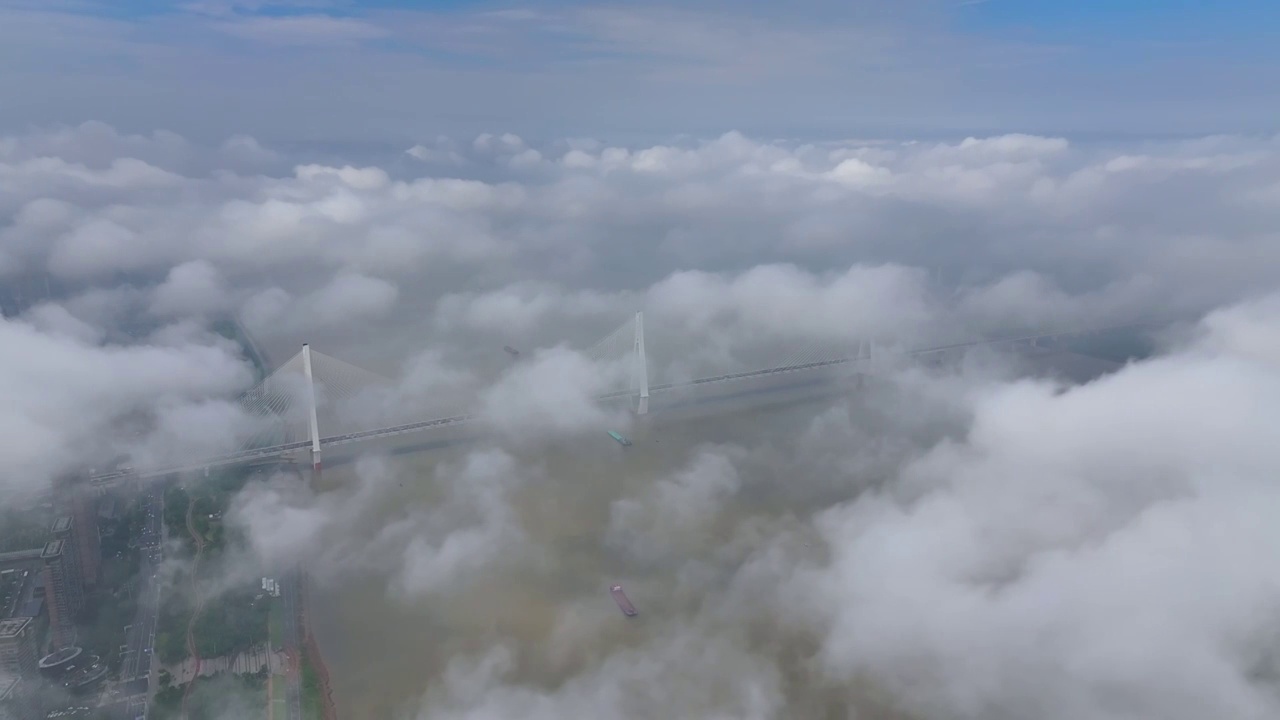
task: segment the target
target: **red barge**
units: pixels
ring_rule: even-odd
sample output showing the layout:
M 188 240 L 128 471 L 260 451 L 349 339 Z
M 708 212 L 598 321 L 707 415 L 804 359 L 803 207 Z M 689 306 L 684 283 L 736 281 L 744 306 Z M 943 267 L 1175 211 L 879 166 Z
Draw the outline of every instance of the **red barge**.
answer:
M 621 585 L 614 585 L 610 588 L 610 592 L 617 605 L 626 616 L 631 617 L 638 615 L 638 611 L 636 609 L 624 593 Z

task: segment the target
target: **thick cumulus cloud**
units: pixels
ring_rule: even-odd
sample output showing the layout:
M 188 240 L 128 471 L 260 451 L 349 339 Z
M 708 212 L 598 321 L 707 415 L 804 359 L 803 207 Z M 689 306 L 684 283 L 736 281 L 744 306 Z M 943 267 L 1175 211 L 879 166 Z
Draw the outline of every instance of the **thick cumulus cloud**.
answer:
M 657 482 L 640 497 L 624 497 L 615 501 L 610 508 L 610 522 L 605 541 L 639 562 L 667 562 L 684 547 L 705 545 L 707 533 L 726 498 L 732 497 L 741 487 L 742 481 L 732 459 L 738 449 L 730 447 L 729 452 L 706 449 L 695 457 L 688 466 Z
M 164 282 L 155 288 L 152 299 L 152 312 L 162 316 L 196 317 L 223 309 L 227 298 L 223 282 L 214 267 L 206 261 L 196 260 L 176 266 L 170 270 Z
M 459 592 L 472 578 L 530 560 L 520 549 L 524 536 L 515 518 L 512 494 L 539 476 L 537 468 L 521 467 L 511 455 L 494 447 L 439 466 L 427 482 L 439 488 L 442 497 L 432 507 L 402 506 L 396 509 L 396 486 L 403 487 L 404 477 L 397 475 L 384 459 L 362 460 L 355 475 L 360 480 L 337 492 L 315 495 L 291 474 L 279 474 L 269 483 L 251 485 L 238 497 L 230 516 L 234 526 L 244 530 L 255 554 L 271 564 L 305 559 L 322 582 L 340 582 L 374 573 L 390 573 L 393 594 L 411 600 L 447 592 Z
M 732 133 L 706 143 L 632 148 L 580 142 L 533 149 L 517 136 L 483 136 L 472 143 L 441 142 L 459 159 L 443 165 L 420 161 L 426 151 L 415 147 L 394 167 L 285 162 L 259 147 L 262 163 L 246 165 L 239 151 L 257 146 L 244 137 L 209 151 L 169 134 L 123 136 L 100 124 L 8 138 L 0 146 L 0 268 L 10 277 L 45 273 L 56 281 L 99 286 L 122 271 L 153 279 L 158 312 L 208 295 L 220 277 L 231 286 L 223 301 L 253 317 L 264 333 L 294 334 L 374 318 L 391 325 L 438 310 L 437 330 L 463 323 L 492 332 L 518 333 L 547 318 L 552 296 L 605 308 L 610 300 L 590 295 L 652 286 L 678 270 L 734 271 L 742 277 L 693 318 L 731 302 L 750 305 L 759 285 L 788 280 L 768 272 L 745 272 L 759 262 L 790 262 L 811 270 L 895 264 L 924 273 L 908 282 L 987 289 L 963 295 L 963 307 L 975 314 L 1022 321 L 1101 315 L 1127 305 L 1202 307 L 1266 285 L 1275 272 L 1275 188 L 1280 182 L 1280 159 L 1273 139 L 1217 138 L 1116 148 L 1019 135 L 948 142 L 859 142 L 812 144 L 757 141 Z M 884 305 L 900 306 L 909 320 L 916 307 L 878 276 L 858 276 L 822 297 L 800 287 L 782 300 L 851 305 L 854 320 L 879 324 Z M 703 301 L 708 289 L 693 276 L 663 286 L 663 303 Z M 752 308 L 766 324 L 791 312 L 783 305 Z M 1064 301 L 1063 292 L 1094 298 L 1084 308 Z
M 765 432 L 772 445 L 708 445 L 688 426 L 662 435 L 668 466 L 585 488 L 564 466 L 535 480 L 540 501 L 501 491 L 477 474 L 465 494 L 498 502 L 505 510 L 474 513 L 457 540 L 416 546 L 428 568 L 469 566 L 442 551 L 450 544 L 485 571 L 495 592 L 521 594 L 515 604 L 495 607 L 448 583 L 412 586 L 413 563 L 399 565 L 393 580 L 403 597 L 429 597 L 434 622 L 457 613 L 450 603 L 479 601 L 486 619 L 471 629 L 433 629 L 454 652 L 431 659 L 428 689 L 405 717 L 577 716 L 630 717 L 704 716 L 807 717 L 854 710 L 862 717 L 937 719 L 945 717 L 1271 717 L 1280 709 L 1271 634 L 1280 598 L 1270 560 L 1280 546 L 1271 520 L 1280 504 L 1274 473 L 1279 460 L 1267 433 L 1271 405 L 1280 398 L 1280 368 L 1274 348 L 1280 300 L 1270 297 L 1208 316 L 1192 341 L 1080 387 L 966 369 L 964 374 L 903 372 L 866 391 L 880 430 L 854 428 L 863 395 L 816 415 L 808 410 Z M 601 558 L 542 620 L 515 620 L 522 602 L 542 603 L 540 582 L 576 583 L 567 556 L 583 551 Z M 589 600 L 620 573 L 644 612 L 632 626 Z M 522 474 L 490 451 L 476 451 L 461 468 Z M 560 505 L 566 529 L 550 532 L 535 519 L 537 506 Z M 511 552 L 527 562 L 522 574 L 494 560 Z M 404 469 L 381 479 L 384 489 L 416 476 Z M 490 520 L 496 516 L 516 535 L 499 538 Z M 443 482 L 455 498 L 465 472 Z M 481 633 L 463 644 L 452 633 Z M 451 499 L 439 507 L 462 517 Z M 922 416 L 946 415 L 937 428 Z
M 1083 385 L 1011 377 L 1008 367 L 975 362 L 949 371 L 901 367 L 836 403 L 782 410 L 775 420 L 729 420 L 732 440 L 710 442 L 708 426 L 689 423 L 643 429 L 623 462 L 581 447 L 564 457 L 485 447 L 458 451 L 433 465 L 379 461 L 356 468 L 350 485 L 324 495 L 256 488 L 239 503 L 238 518 L 263 547 L 328 556 L 329 584 L 359 582 L 391 597 L 429 631 L 434 649 L 406 650 L 421 667 L 419 698 L 400 688 L 395 711 L 407 718 L 635 716 L 824 717 L 834 712 L 876 718 L 1272 717 L 1280 708 L 1274 653 L 1269 648 L 1280 584 L 1268 560 L 1280 547 L 1270 519 L 1280 507 L 1268 410 L 1280 397 L 1280 298 L 1270 296 L 1213 313 L 1167 351 Z M 643 613 L 634 621 L 619 618 L 603 590 L 621 577 Z M 368 694 L 347 686 L 350 707 L 373 712 Z
M 235 449 L 254 428 L 229 399 L 254 381 L 223 320 L 237 318 L 276 365 L 301 342 L 393 377 L 339 407 L 352 429 L 479 410 L 484 420 L 437 440 L 478 441 L 425 454 L 368 456 L 310 488 L 292 473 L 248 485 L 228 517 L 266 564 L 305 560 L 332 603 L 350 667 L 336 679 L 340 701 L 354 717 L 825 717 L 856 711 L 864 718 L 1272 717 L 1280 708 L 1268 638 L 1280 598 L 1267 558 L 1280 548 L 1268 521 L 1278 506 L 1268 412 L 1280 395 L 1280 300 L 1266 295 L 1279 277 L 1280 146 L 1271 138 L 1222 138 L 1109 147 L 1020 135 L 941 142 L 764 143 L 731 133 L 709 142 L 630 149 L 583 141 L 536 147 L 511 134 L 419 144 L 394 162 L 288 157 L 241 137 L 209 150 L 164 133 L 135 138 L 95 124 L 0 141 L 0 379 L 7 402 L 0 421 L 15 487 L 31 487 L 85 459 L 124 447 L 144 464 Z M 949 344 L 982 332 L 1104 324 L 1157 310 L 1196 311 L 1223 306 L 1157 356 L 1080 387 L 1017 378 L 1020 366 L 977 351 L 949 370 L 885 366 L 848 397 L 708 422 L 638 421 L 598 398 L 631 382 L 632 313 L 643 310 L 652 384 L 691 379 L 854 347 Z M 622 580 L 643 613 L 634 623 L 618 616 L 606 589 Z M 603 430 L 625 431 L 635 446 L 618 448 Z M 331 375 L 321 399 L 339 395 Z
M 598 403 L 597 399 L 618 384 L 610 380 L 624 377 L 628 369 L 621 362 L 598 364 L 579 354 L 559 347 L 537 353 L 530 361 L 511 370 L 484 392 L 481 408 L 490 426 L 511 439 L 528 437 L 530 432 L 552 437 L 576 433 L 608 425 L 616 416 Z
M 1280 368 L 1274 352 L 1278 304 L 1275 297 L 1209 317 L 1203 339 L 1180 352 L 1126 368 L 1112 376 L 1062 393 L 1049 384 L 1025 382 L 999 386 L 973 402 L 973 418 L 964 442 L 940 444 L 900 469 L 899 482 L 914 488 L 909 501 L 873 492 L 819 514 L 815 524 L 830 547 L 830 562 L 798 573 L 784 594 L 821 621 L 827 639 L 819 655 L 824 672 L 839 679 L 868 674 L 884 684 L 919 717 L 1272 717 L 1280 708 L 1273 654 L 1268 647 L 1280 585 L 1267 559 L 1280 548 L 1280 538 L 1267 521 L 1280 503 L 1274 472 L 1279 460 L 1266 432 L 1272 402 L 1280 397 Z
M 0 435 L 10 471 L 5 474 L 8 490 L 34 490 L 54 474 L 75 469 L 95 454 L 110 450 L 115 440 L 126 444 L 134 439 L 114 436 L 120 419 L 159 408 L 190 418 L 211 419 L 199 406 L 218 407 L 225 396 L 251 383 L 249 368 L 235 355 L 218 346 L 191 343 L 176 347 L 155 345 L 135 347 L 98 345 L 99 336 L 90 326 L 61 310 L 50 308 L 33 312 L 34 322 L 15 319 L 0 319 L 0 364 L 5 402 L 0 412 Z M 162 422 L 170 445 L 164 457 L 173 459 L 185 452 L 210 450 L 203 437 L 205 423 L 172 425 Z

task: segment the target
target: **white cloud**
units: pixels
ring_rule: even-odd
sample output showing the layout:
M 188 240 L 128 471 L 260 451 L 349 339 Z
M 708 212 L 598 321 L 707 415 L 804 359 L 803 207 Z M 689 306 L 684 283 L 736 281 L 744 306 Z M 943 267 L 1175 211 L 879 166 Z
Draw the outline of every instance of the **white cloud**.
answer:
M 170 270 L 165 281 L 155 289 L 152 297 L 151 312 L 161 316 L 198 316 L 224 309 L 229 299 L 227 290 L 216 268 L 207 261 L 197 260 L 176 266 Z
M 686 548 L 704 545 L 716 524 L 716 517 L 723 503 L 740 489 L 742 481 L 730 457 L 708 449 L 697 455 L 690 464 L 672 477 L 657 482 L 638 498 L 625 497 L 612 502 L 606 541 L 618 547 L 623 554 L 642 562 L 669 562 Z
M 922 717 L 1119 717 L 1110 703 L 1150 717 L 1271 717 L 1277 700 L 1264 679 L 1273 576 L 1276 453 L 1267 431 L 1280 392 L 1275 214 L 1267 195 L 1280 181 L 1274 140 L 1230 137 L 1105 148 L 1026 134 L 941 142 L 763 142 L 740 135 L 646 147 L 579 141 L 543 145 L 511 134 L 423 144 L 434 151 L 379 162 L 299 156 L 240 137 L 211 151 L 166 134 L 135 136 L 93 125 L 9 138 L 0 144 L 0 237 L 6 317 L 0 325 L 0 435 L 16 487 L 37 488 L 56 473 L 124 447 L 143 463 L 231 449 L 253 428 L 227 401 L 252 381 L 232 343 L 209 332 L 211 313 L 232 311 L 264 342 L 293 350 L 300 335 L 327 354 L 398 371 L 397 383 L 355 399 L 344 412 L 367 423 L 429 418 L 440 404 L 484 411 L 489 444 L 420 467 L 366 457 L 349 485 L 322 493 L 286 478 L 251 485 L 232 513 L 265 561 L 306 558 L 327 586 L 366 582 L 407 612 L 429 604 L 446 653 L 464 644 L 479 666 L 433 664 L 410 694 L 424 717 L 478 717 L 517 708 L 535 716 L 660 716 L 803 717 L 876 706 L 875 695 Z M 1146 311 L 1219 308 L 1192 332 L 1170 337 L 1170 352 L 1079 388 L 1014 379 L 1010 366 L 974 355 L 958 370 L 894 369 L 849 399 L 722 427 L 710 446 L 695 423 L 666 435 L 595 399 L 628 383 L 630 335 L 620 332 L 616 358 L 575 352 L 642 309 L 654 383 L 773 362 L 813 343 L 846 348 L 868 338 L 905 346 L 965 339 L 977 331 L 1123 321 Z M 601 590 L 624 575 L 650 624 L 622 625 Z M 636 437 L 624 451 L 599 434 L 612 427 Z M 489 605 L 475 600 L 496 588 L 513 591 Z
M 954 142 L 801 144 L 757 141 L 733 132 L 708 143 L 629 148 L 587 143 L 538 149 L 536 180 L 512 181 L 514 171 L 488 155 L 505 147 L 509 157 L 533 149 L 516 136 L 482 136 L 467 177 L 400 177 L 374 166 L 304 163 L 286 172 L 277 161 L 237 159 L 235 148 L 263 149 L 243 136 L 213 155 L 180 139 L 121 136 L 99 125 L 14 138 L 0 168 L 12 180 L 4 201 L 13 218 L 0 229 L 0 253 L 8 273 L 43 270 L 76 282 L 100 283 L 117 272 L 164 273 L 185 262 L 206 262 L 232 287 L 252 286 L 239 301 L 275 287 L 298 299 L 316 291 L 315 268 L 326 269 L 334 291 L 355 289 L 356 277 L 399 285 L 398 300 L 425 310 L 440 295 L 472 296 L 492 304 L 505 286 L 521 281 L 523 299 L 508 320 L 492 317 L 482 323 L 509 332 L 557 286 L 608 293 L 620 283 L 639 289 L 669 278 L 661 291 L 695 292 L 696 268 L 707 268 L 704 284 L 733 267 L 743 294 L 785 270 L 745 270 L 759 263 L 862 269 L 828 290 L 827 302 L 856 305 L 852 326 L 875 325 L 879 307 L 847 293 L 880 292 L 896 266 L 903 266 L 903 292 L 910 292 L 912 268 L 924 268 L 948 285 L 990 285 L 991 300 L 968 299 L 974 311 L 1017 308 L 1018 320 L 1074 318 L 1054 293 L 1100 292 L 1089 314 L 1135 305 L 1199 308 L 1268 288 L 1278 262 L 1270 205 L 1244 200 L 1280 182 L 1280 162 L 1274 141 L 1242 139 L 1144 145 L 1144 164 L 1166 170 L 1114 170 L 1134 153 L 1019 135 Z M 753 310 L 792 317 L 801 326 L 825 322 L 829 307 L 801 313 L 770 306 Z M 370 314 L 382 313 L 390 293 L 365 281 Z M 124 180 L 133 166 L 164 174 L 160 186 Z M 484 308 L 464 309 L 455 296 L 449 315 L 480 320 Z M 797 284 L 795 300 L 821 301 L 814 286 L 806 295 Z M 912 328 L 911 317 L 879 324 Z M 66 154 L 31 157 L 30 147 Z
M 603 363 L 598 364 L 579 354 L 560 347 L 539 351 L 526 361 L 513 367 L 483 393 L 480 404 L 486 422 L 504 436 L 515 442 L 533 441 L 611 427 L 622 422 L 617 409 L 599 406 L 596 398 L 614 389 L 629 370 L 621 364 Z
M 344 323 L 353 321 L 365 316 L 382 314 L 388 311 L 396 301 L 398 291 L 395 285 L 387 281 L 356 274 L 346 274 L 337 276 L 302 303 L 315 316 L 333 322 Z
M 1280 364 L 1247 350 L 1274 333 L 1274 301 L 1228 312 L 1210 324 L 1209 340 L 1183 352 L 1130 367 L 1107 379 L 1060 394 L 1051 386 L 1027 382 L 999 387 L 975 399 L 973 424 L 962 444 L 945 443 L 903 468 L 901 478 L 921 491 L 914 500 L 900 502 L 872 493 L 825 512 L 818 522 L 832 552 L 831 564 L 802 573 L 787 593 L 809 598 L 796 608 L 830 618 L 822 655 L 827 672 L 841 678 L 869 674 L 919 715 L 1082 717 L 1265 717 L 1276 712 L 1277 698 L 1264 679 L 1266 655 L 1256 642 L 1270 622 L 1252 610 L 1274 602 L 1276 581 L 1266 557 L 1280 548 L 1280 539 L 1266 520 L 1280 502 L 1270 471 L 1280 461 L 1266 437 L 1270 399 L 1280 396 Z M 1224 323 L 1234 327 L 1229 341 L 1214 329 Z
M 0 390 L 7 399 L 0 414 L 0 437 L 12 472 L 6 475 L 12 489 L 36 490 L 54 474 L 94 463 L 93 457 L 112 445 L 129 439 L 113 437 L 112 425 L 121 417 L 162 406 L 173 408 L 238 391 L 249 384 L 248 368 L 219 348 L 195 345 L 179 347 L 99 347 L 85 342 L 99 339 L 82 325 L 67 333 L 67 315 L 48 309 L 35 314 L 46 328 L 51 318 L 64 325 L 47 333 L 19 320 L 0 320 Z M 194 449 L 207 450 L 207 445 L 172 444 L 169 458 Z M 188 425 L 182 433 L 188 441 L 208 433 L 212 429 Z
M 296 332 L 318 327 L 344 327 L 352 323 L 386 314 L 393 308 L 399 295 L 398 289 L 392 282 L 355 273 L 345 273 L 336 276 L 323 286 L 301 297 L 294 297 L 281 288 L 273 287 L 259 292 L 247 299 L 243 307 L 245 323 L 255 332 Z
M 104 338 L 105 333 L 99 328 L 89 324 L 78 318 L 62 305 L 50 303 L 44 303 L 33 307 L 24 314 L 24 320 L 43 334 L 65 336 L 84 345 L 93 346 L 99 344 Z
M 525 540 L 515 514 L 512 494 L 538 472 L 521 466 L 511 456 L 500 450 L 481 450 L 454 464 L 441 464 L 431 474 L 442 490 L 442 501 L 431 508 L 405 507 L 388 515 L 388 502 L 408 477 L 379 459 L 364 459 L 357 465 L 354 484 L 332 493 L 317 496 L 299 487 L 294 478 L 281 477 L 269 484 L 250 485 L 237 499 L 229 520 L 244 531 L 255 552 L 272 563 L 307 557 L 321 582 L 332 582 L 377 570 L 386 574 L 386 592 L 409 605 L 429 596 L 465 592 L 464 585 L 529 560 L 529 554 L 520 549 Z
M 645 614 L 643 640 L 626 640 L 576 585 L 566 591 L 550 628 L 499 632 L 483 651 L 458 657 L 428 684 L 418 717 L 484 717 L 520 708 L 524 715 L 561 717 L 589 706 L 597 716 L 662 717 L 683 711 L 751 717 L 811 717 L 832 706 L 874 717 L 975 717 L 1269 717 L 1278 708 L 1266 640 L 1278 579 L 1266 569 L 1280 542 L 1270 520 L 1280 503 L 1271 474 L 1279 459 L 1268 436 L 1268 410 L 1280 396 L 1280 367 L 1275 350 L 1278 301 L 1272 297 L 1215 313 L 1188 344 L 1076 389 L 988 374 L 896 373 L 815 418 L 803 412 L 739 438 L 746 448 L 680 445 L 692 426 L 662 435 L 673 470 L 653 477 L 646 467 L 605 482 L 586 448 L 593 483 L 539 472 L 533 499 L 510 493 L 530 477 L 509 457 L 482 450 L 437 478 L 450 501 L 434 506 L 454 519 L 445 541 L 414 513 L 386 526 L 406 535 L 387 547 L 388 529 L 371 542 L 333 533 L 363 550 L 414 547 L 416 559 L 390 570 L 398 591 L 438 592 L 449 583 L 508 580 L 513 603 L 542 605 L 543 582 L 560 583 L 571 565 L 548 551 L 592 554 L 582 577 L 603 585 L 624 573 Z M 535 516 L 558 507 L 572 545 Z M 523 564 L 519 581 L 494 547 L 542 561 Z M 436 600 L 452 608 L 472 596 L 457 587 Z M 665 688 L 661 699 L 641 690 L 654 682 Z
M 471 454 L 460 467 L 446 465 L 440 473 L 447 477 L 453 502 L 437 509 L 436 519 L 447 530 L 416 534 L 403 550 L 403 572 L 398 578 L 396 590 L 410 599 L 434 593 L 457 592 L 460 584 L 485 571 L 492 572 L 495 565 L 516 566 L 524 553 L 519 548 L 526 541 L 517 518 L 512 493 L 528 480 L 529 470 L 521 468 L 513 457 L 499 450 Z
M 608 321 L 626 317 L 638 300 L 625 293 L 605 293 L 588 290 L 568 292 L 554 285 L 534 282 L 521 282 L 508 285 L 499 290 L 486 293 L 451 293 L 440 298 L 436 308 L 436 323 L 444 330 L 462 329 L 477 330 L 506 336 L 530 339 L 528 334 L 549 322 L 587 319 Z
M 873 267 L 856 266 L 835 278 L 818 278 L 791 265 L 759 266 L 733 278 L 690 272 L 675 274 L 650 290 L 657 315 L 666 322 L 683 322 L 700 331 L 717 316 L 728 315 L 752 331 L 774 338 L 809 338 L 826 336 L 846 339 L 892 335 L 908 337 L 929 320 L 925 286 L 926 278 L 918 271 L 893 266 Z

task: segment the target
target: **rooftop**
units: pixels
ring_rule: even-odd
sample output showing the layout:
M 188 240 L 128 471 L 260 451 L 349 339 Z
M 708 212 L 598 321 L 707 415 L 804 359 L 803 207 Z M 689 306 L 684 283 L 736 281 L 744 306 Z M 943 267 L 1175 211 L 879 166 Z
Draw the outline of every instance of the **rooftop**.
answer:
M 63 681 L 63 686 L 73 691 L 81 691 L 103 680 L 107 672 L 107 667 L 96 655 L 89 658 L 89 664 L 73 669 Z
M 64 515 L 55 519 L 52 526 L 52 532 L 56 534 L 64 533 L 70 530 L 72 525 L 72 517 L 68 515 Z
M 82 652 L 81 648 L 74 646 L 59 649 L 41 659 L 38 664 L 42 668 L 46 668 L 65 663 L 79 656 Z
M 64 541 L 59 539 L 48 542 L 45 546 L 41 555 L 42 559 L 51 559 L 60 556 L 62 552 Z
M 15 637 L 21 633 L 31 622 L 33 618 L 25 617 L 17 617 L 0 620 L 0 639 L 5 639 Z

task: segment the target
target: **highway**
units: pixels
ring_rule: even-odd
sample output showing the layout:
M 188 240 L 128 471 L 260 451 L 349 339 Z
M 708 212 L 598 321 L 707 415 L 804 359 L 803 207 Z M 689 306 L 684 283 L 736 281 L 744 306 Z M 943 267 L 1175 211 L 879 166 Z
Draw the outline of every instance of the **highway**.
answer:
M 160 486 L 152 483 L 143 494 L 141 504 L 144 515 L 144 524 L 139 540 L 140 561 L 138 606 L 134 620 L 127 633 L 120 674 L 121 683 L 126 683 L 146 679 L 146 693 L 130 699 L 130 709 L 138 708 L 144 715 L 148 702 L 155 692 L 153 666 L 154 644 L 160 604 L 160 585 L 158 573 L 162 557 L 163 529 L 163 494 Z

